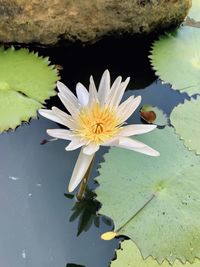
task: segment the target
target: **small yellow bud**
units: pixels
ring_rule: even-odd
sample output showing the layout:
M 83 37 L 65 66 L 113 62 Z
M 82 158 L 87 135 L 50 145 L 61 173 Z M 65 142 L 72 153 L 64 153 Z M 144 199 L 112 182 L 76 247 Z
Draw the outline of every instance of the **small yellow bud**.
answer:
M 110 232 L 107 232 L 101 235 L 101 239 L 106 240 L 110 240 L 114 239 L 117 235 L 117 233 L 112 231 L 108 231 Z

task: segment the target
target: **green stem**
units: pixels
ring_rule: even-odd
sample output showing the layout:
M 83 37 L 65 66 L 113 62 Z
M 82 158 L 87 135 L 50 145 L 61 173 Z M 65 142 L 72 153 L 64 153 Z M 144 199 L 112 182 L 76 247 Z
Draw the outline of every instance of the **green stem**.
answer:
M 78 190 L 77 197 L 78 201 L 81 201 L 83 199 L 84 195 L 87 185 L 89 177 L 92 167 L 94 159 L 94 157 L 90 164 L 84 176 L 80 185 L 79 192 Z
M 156 197 L 155 193 L 153 194 L 152 194 L 150 198 L 146 201 L 142 207 L 140 208 L 139 209 L 125 224 L 119 228 L 116 232 L 118 232 L 123 228 L 133 219 L 135 218 L 133 217 L 136 217 L 142 209 L 143 209 Z

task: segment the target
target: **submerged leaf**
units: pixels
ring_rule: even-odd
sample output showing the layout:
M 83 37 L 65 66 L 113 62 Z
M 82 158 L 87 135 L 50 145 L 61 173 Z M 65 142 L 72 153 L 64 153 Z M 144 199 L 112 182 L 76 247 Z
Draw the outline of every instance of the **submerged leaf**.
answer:
M 111 267 L 172 267 L 172 266 L 168 261 L 164 261 L 161 265 L 151 257 L 150 257 L 145 260 L 143 259 L 139 250 L 136 246 L 131 240 L 128 240 L 121 243 L 121 249 L 117 250 L 117 259 L 112 262 Z M 176 260 L 174 264 L 173 263 L 173 267 L 200 267 L 200 262 L 197 258 L 193 264 L 187 263 L 183 265 L 180 261 Z
M 158 108 L 154 106 L 148 105 L 144 105 L 140 110 L 140 117 L 148 123 L 152 123 L 157 125 L 159 126 L 163 126 L 167 125 L 167 118 L 166 114 L 162 113 L 164 112 Z
M 55 83 L 59 78 L 56 70 L 51 66 L 49 66 L 49 62 L 47 58 L 38 57 L 38 54 L 31 53 L 26 49 L 15 50 L 12 48 L 5 50 L 1 47 L 0 52 L 0 131 L 11 129 L 15 129 L 23 121 L 28 121 L 32 117 L 36 117 L 37 113 L 36 112 L 48 98 L 56 94 L 55 89 Z
M 97 200 L 102 203 L 102 207 L 99 212 L 111 217 L 114 221 L 115 227 L 113 231 L 120 235 L 124 235 L 128 236 L 137 244 L 144 258 L 152 255 L 160 264 L 166 258 L 171 264 L 177 259 L 181 260 L 183 263 L 187 261 L 193 262 L 195 258 L 200 256 L 200 196 L 199 192 L 200 182 L 200 157 L 196 156 L 193 152 L 187 150 L 182 142 L 174 132 L 173 128 L 167 126 L 161 130 L 159 129 L 137 138 L 141 141 L 156 148 L 160 153 L 160 157 L 155 158 L 118 148 L 112 148 L 109 153 L 105 155 L 105 162 L 101 164 L 100 175 L 97 180 L 100 185 L 96 190 L 97 196 Z
M 185 26 L 180 28 L 171 34 L 161 36 L 159 40 L 155 42 L 153 46 L 152 55 L 150 56 L 153 67 L 156 71 L 156 74 L 164 81 L 172 84 L 172 88 L 185 92 L 191 95 L 195 93 L 200 93 L 200 45 L 199 47 L 200 39 L 200 30 L 197 28 Z
M 200 132 L 199 128 L 200 124 L 200 97 L 198 97 L 197 100 L 191 99 L 191 101 L 187 101 L 183 104 L 181 104 L 176 107 L 175 107 L 170 116 L 172 125 L 176 128 L 175 129 L 176 133 L 184 140 L 184 143 L 188 149 L 193 150 L 198 154 L 200 154 Z

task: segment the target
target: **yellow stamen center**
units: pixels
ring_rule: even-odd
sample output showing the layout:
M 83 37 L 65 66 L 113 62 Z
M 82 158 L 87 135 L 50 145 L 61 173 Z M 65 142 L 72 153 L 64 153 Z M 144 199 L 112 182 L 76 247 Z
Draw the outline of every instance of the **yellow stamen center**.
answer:
M 120 123 L 116 111 L 109 109 L 109 107 L 100 107 L 99 103 L 94 103 L 90 108 L 86 107 L 81 110 L 79 115 L 78 116 L 78 123 L 79 127 L 75 130 L 76 134 L 86 139 L 91 142 L 93 142 L 96 144 L 100 144 L 108 140 L 116 135 L 119 131 Z

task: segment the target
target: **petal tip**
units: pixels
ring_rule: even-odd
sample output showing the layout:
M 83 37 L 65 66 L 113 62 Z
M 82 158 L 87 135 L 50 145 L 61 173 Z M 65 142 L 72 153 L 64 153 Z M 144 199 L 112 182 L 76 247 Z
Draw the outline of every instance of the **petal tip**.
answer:
M 142 100 L 142 96 L 140 95 L 136 97 L 135 100 L 137 101 L 138 105 L 139 106 Z
M 74 191 L 75 187 L 73 186 L 69 183 L 68 188 L 68 192 L 70 193 Z
M 59 89 L 59 85 L 60 87 L 63 83 L 59 81 L 57 81 L 56 84 Z
M 46 133 L 51 136 L 51 133 L 52 129 L 46 129 Z
M 127 82 L 127 86 L 130 81 L 130 77 L 127 77 L 125 81 L 126 84 Z
M 108 69 L 107 69 L 103 72 L 107 75 L 110 75 L 110 73 Z
M 157 151 L 155 151 L 153 155 L 152 153 L 152 156 L 156 157 L 160 156 L 160 153 Z
M 44 109 L 39 109 L 38 112 L 41 116 L 42 114 Z
M 78 87 L 82 87 L 84 85 L 80 82 L 79 81 L 76 85 L 76 89 L 78 89 Z

